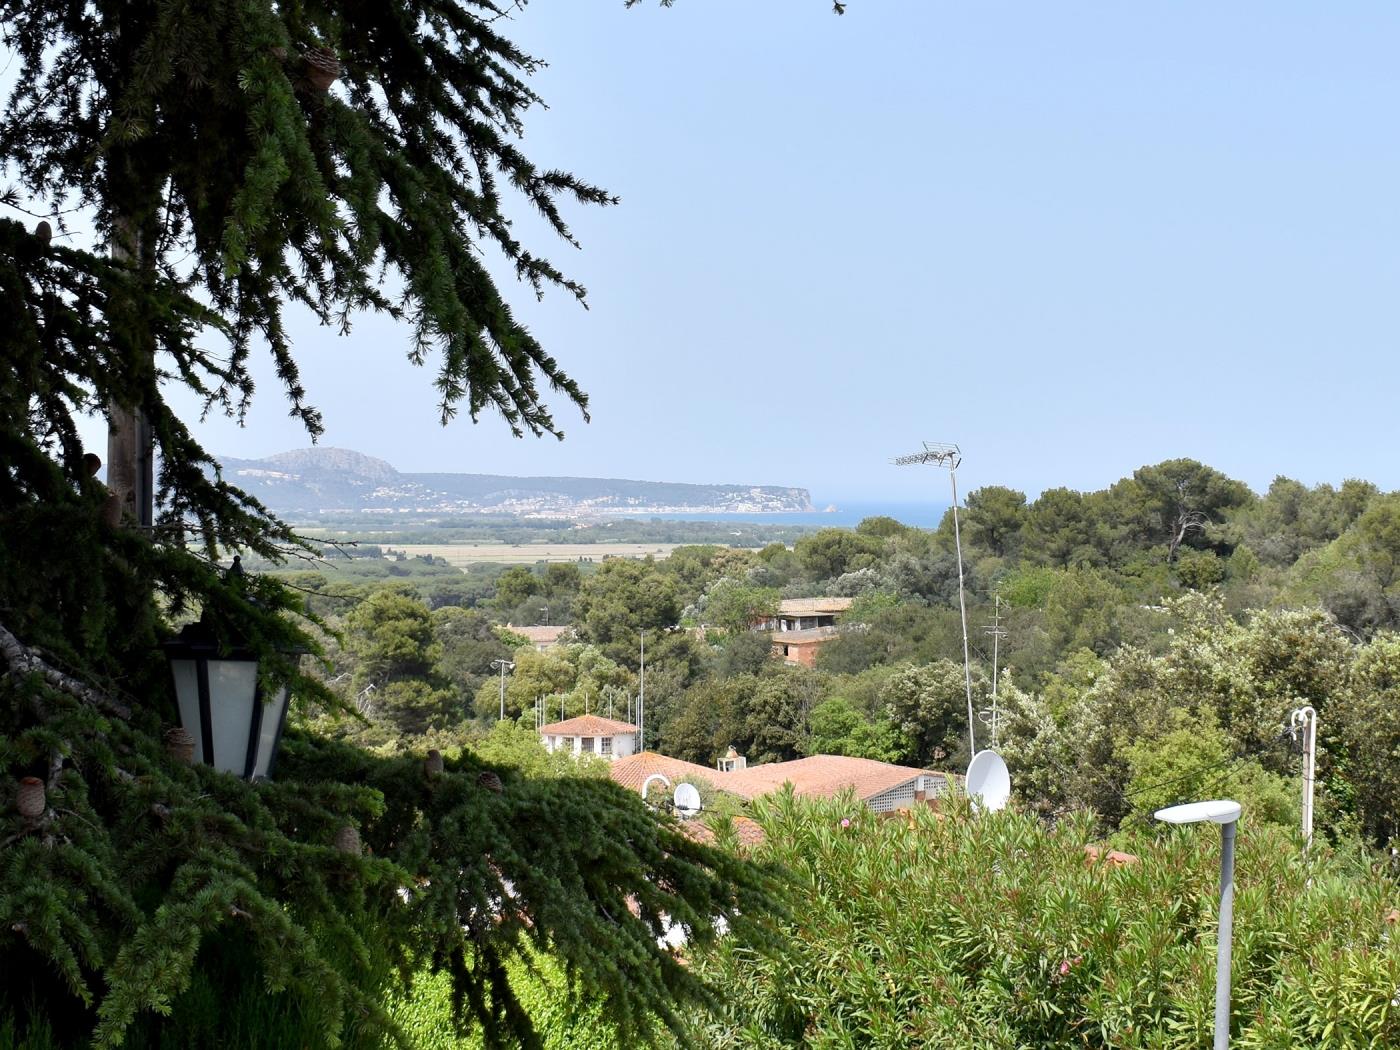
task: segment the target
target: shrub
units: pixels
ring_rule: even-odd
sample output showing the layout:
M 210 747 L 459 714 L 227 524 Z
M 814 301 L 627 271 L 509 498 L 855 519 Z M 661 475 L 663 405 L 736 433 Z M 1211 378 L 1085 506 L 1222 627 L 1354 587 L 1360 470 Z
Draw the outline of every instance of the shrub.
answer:
M 754 807 L 769 836 L 761 854 L 783 863 L 795 877 L 801 906 L 788 949 L 769 959 L 727 944 L 701 959 L 699 968 L 730 990 L 724 1019 L 698 1026 L 695 1041 L 728 1046 L 1011 1048 L 1192 1048 L 1208 1046 L 1212 1031 L 1219 837 L 1210 828 L 1154 829 L 1132 841 L 1140 862 L 1122 868 L 1086 860 L 1091 816 L 1075 816 L 1050 829 L 1020 811 L 976 817 L 957 802 L 940 814 L 922 806 L 895 819 L 882 819 L 850 798 L 799 801 L 789 793 L 764 800 Z M 1370 869 L 1364 856 L 1315 850 L 1305 860 L 1289 838 L 1260 825 L 1240 829 L 1235 908 L 1233 1045 L 1260 1049 L 1400 1046 L 1400 1011 L 1392 1000 L 1400 983 L 1400 938 L 1388 937 L 1385 916 L 1397 897 L 1395 884 Z

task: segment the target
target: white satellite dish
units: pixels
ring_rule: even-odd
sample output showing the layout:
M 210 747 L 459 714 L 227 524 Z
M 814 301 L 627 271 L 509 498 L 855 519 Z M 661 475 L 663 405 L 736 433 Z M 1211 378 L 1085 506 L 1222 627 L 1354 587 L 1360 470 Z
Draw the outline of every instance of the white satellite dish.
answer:
M 675 811 L 683 820 L 700 812 L 702 807 L 701 798 L 697 788 L 693 784 L 681 783 L 675 789 L 673 799 Z
M 1003 809 L 1009 800 L 1011 786 L 1008 768 L 1000 755 L 991 750 L 983 750 L 976 754 L 969 765 L 966 777 L 966 792 L 978 810 L 993 812 Z

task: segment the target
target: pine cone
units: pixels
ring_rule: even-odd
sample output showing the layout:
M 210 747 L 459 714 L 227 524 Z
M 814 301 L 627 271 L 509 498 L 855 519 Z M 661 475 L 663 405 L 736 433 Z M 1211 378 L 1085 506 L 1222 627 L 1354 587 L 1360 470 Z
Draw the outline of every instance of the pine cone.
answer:
M 322 93 L 326 92 L 341 75 L 342 67 L 334 51 L 324 46 L 307 50 L 302 56 L 305 68 L 304 81 L 311 90 Z
M 434 778 L 441 775 L 444 771 L 444 761 L 439 749 L 430 749 L 424 761 L 424 770 L 426 775 L 430 778 Z
M 16 794 L 16 807 L 20 815 L 31 822 L 42 817 L 47 807 L 45 787 L 43 781 L 36 777 L 29 776 L 21 779 Z
M 354 826 L 346 825 L 339 829 L 335 836 L 334 843 L 337 850 L 344 853 L 359 855 L 361 851 L 361 841 L 359 832 Z
M 494 771 L 484 770 L 478 775 L 477 782 L 480 787 L 498 794 L 503 793 L 503 784 L 500 778 Z
M 194 758 L 194 737 L 182 727 L 175 727 L 165 733 L 165 741 L 167 753 L 177 764 L 192 765 Z

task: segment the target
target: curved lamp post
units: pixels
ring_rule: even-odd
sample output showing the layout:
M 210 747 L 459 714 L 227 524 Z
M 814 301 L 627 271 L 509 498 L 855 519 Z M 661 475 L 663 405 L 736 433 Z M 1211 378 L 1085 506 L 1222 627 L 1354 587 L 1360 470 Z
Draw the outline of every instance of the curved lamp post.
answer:
M 288 693 L 285 683 L 270 696 L 261 688 L 258 655 L 246 647 L 221 645 L 209 627 L 197 623 L 188 625 L 176 638 L 163 644 L 175 683 L 181 726 L 195 739 L 195 758 L 215 768 L 253 781 L 271 776 L 285 721 Z
M 1159 810 L 1154 815 L 1159 820 L 1176 825 L 1209 822 L 1220 825 L 1222 839 L 1217 960 L 1214 1050 L 1228 1050 L 1230 1022 L 1231 951 L 1234 885 L 1234 847 L 1241 806 L 1234 800 L 1213 800 L 1175 806 Z

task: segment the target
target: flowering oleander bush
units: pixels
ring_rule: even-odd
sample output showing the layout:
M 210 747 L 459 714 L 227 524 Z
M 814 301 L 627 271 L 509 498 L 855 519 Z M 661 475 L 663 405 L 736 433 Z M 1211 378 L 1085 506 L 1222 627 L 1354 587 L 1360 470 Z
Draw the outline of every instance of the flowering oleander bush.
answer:
M 1086 854 L 1092 822 L 1085 815 L 1048 828 L 1020 811 L 978 816 L 955 804 L 944 815 L 923 807 L 893 819 L 882 818 L 851 800 L 803 801 L 788 794 L 758 806 L 768 837 L 762 854 L 785 865 L 798 882 L 789 949 L 765 959 L 739 946 L 724 946 L 699 962 L 701 970 L 727 988 L 728 1012 L 720 1022 L 703 1024 L 697 1037 L 724 1046 L 1009 1048 L 1189 1048 L 1212 1044 L 1220 838 L 1211 828 L 1145 830 L 1130 842 L 1138 862 L 1121 866 Z M 1364 853 L 1317 849 L 1305 860 L 1296 842 L 1272 828 L 1241 826 L 1236 873 L 1232 1046 L 1255 1048 L 1400 1047 L 1400 931 L 1386 919 L 1400 898 L 1396 882 Z

